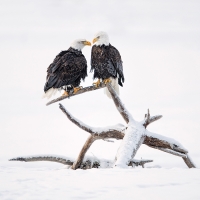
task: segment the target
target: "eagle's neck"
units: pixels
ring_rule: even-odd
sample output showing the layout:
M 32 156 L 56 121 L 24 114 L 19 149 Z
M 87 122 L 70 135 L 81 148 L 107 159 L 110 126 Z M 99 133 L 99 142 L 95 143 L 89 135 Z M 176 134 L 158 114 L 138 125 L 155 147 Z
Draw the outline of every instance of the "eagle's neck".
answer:
M 83 43 L 79 43 L 75 41 L 75 42 L 72 43 L 70 47 L 76 50 L 81 51 L 85 45 Z
M 95 45 L 100 46 L 104 45 L 107 46 L 109 45 L 109 38 L 107 37 L 102 37 L 104 38 L 100 38 L 100 39 L 96 41 Z
M 71 46 L 68 50 L 68 51 L 78 54 L 76 55 L 81 55 L 82 53 L 82 51 L 74 48 L 72 47 Z

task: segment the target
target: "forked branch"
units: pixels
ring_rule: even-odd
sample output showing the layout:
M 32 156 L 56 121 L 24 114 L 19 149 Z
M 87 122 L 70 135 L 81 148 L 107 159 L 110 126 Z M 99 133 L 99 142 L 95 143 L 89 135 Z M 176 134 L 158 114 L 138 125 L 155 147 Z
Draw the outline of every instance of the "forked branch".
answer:
M 119 140 L 119 139 L 123 139 L 127 128 L 131 126 L 129 122 L 133 124 L 139 122 L 135 122 L 131 115 L 125 107 L 118 96 L 113 88 L 110 84 L 105 85 L 104 83 L 101 83 L 100 87 L 89 86 L 80 90 L 75 94 L 72 94 L 70 97 L 77 95 L 87 92 L 107 87 L 111 95 L 117 109 L 125 121 L 129 126 L 120 125 L 122 124 L 103 128 L 97 128 L 89 126 L 74 117 L 66 110 L 62 104 L 59 105 L 59 107 L 69 120 L 83 130 L 91 134 L 86 141 L 80 152 L 78 157 L 75 161 L 70 159 L 60 157 L 50 156 L 43 156 L 23 157 L 19 157 L 10 160 L 16 160 L 28 162 L 37 161 L 47 161 L 58 162 L 63 164 L 72 166 L 72 169 L 82 168 L 83 169 L 100 166 L 99 162 L 94 163 L 90 160 L 83 161 L 86 153 L 93 143 L 95 141 L 99 139 L 105 140 L 111 138 Z M 181 147 L 178 142 L 172 142 L 171 138 L 163 137 L 158 137 L 158 135 L 153 133 L 149 134 L 150 132 L 143 128 L 143 134 L 139 137 L 138 142 L 135 149 L 134 149 L 132 157 L 134 157 L 141 144 L 145 144 L 152 148 L 154 148 L 174 155 L 182 157 L 185 162 L 189 168 L 195 168 L 194 164 L 191 160 L 188 155 L 188 151 Z M 146 128 L 148 125 L 162 117 L 161 115 L 151 117 L 148 108 L 148 111 L 143 122 L 139 123 Z M 46 104 L 48 105 L 60 101 L 69 97 L 63 96 L 58 98 L 51 101 Z M 134 163 L 134 159 L 128 160 L 129 164 Z M 146 162 L 144 160 L 143 164 Z

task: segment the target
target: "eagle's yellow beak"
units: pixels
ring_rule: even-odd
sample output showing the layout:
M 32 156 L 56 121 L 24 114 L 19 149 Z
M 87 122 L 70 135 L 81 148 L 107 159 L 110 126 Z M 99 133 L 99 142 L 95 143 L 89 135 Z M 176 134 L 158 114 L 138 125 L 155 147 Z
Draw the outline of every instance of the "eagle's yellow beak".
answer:
M 98 39 L 98 38 L 94 38 L 93 41 L 93 45 Z
M 89 41 L 85 41 L 84 44 L 85 45 L 87 45 L 91 46 L 91 43 Z

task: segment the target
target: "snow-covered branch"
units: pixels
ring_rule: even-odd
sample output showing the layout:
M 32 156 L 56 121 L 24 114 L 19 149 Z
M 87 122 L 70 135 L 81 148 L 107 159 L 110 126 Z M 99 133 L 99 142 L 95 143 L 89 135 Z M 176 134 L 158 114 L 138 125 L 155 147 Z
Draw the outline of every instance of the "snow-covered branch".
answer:
M 95 137 L 99 138 L 97 139 L 113 138 L 117 139 L 121 139 L 122 136 L 123 138 L 123 131 L 127 128 L 123 125 L 121 124 L 113 125 L 115 126 L 101 127 L 92 127 L 84 123 L 76 118 L 61 104 L 59 104 L 59 107 L 62 111 L 67 117 L 69 120 L 80 128 L 89 133 Z

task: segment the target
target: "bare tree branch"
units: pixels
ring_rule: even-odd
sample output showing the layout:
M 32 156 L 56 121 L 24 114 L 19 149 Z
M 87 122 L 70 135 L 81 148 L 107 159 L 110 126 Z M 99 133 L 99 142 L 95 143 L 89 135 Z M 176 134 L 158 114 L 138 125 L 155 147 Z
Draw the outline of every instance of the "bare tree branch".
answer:
M 189 153 L 186 150 L 180 147 L 179 146 L 177 143 L 173 143 L 172 145 L 170 137 L 169 140 L 166 136 L 165 139 L 166 140 L 161 140 L 161 139 L 157 137 L 152 135 L 153 136 L 148 136 L 147 134 L 144 141 L 144 145 L 145 144 L 148 146 L 158 147 L 170 149 L 176 151 L 180 153 Z
M 75 170 L 79 167 L 80 167 L 81 164 L 87 151 L 95 140 L 96 140 L 95 137 L 91 136 L 89 136 L 81 150 L 77 159 L 73 164 L 72 167 L 73 170 Z
M 118 111 L 119 111 L 123 118 L 126 122 L 128 124 L 130 120 L 131 115 L 130 115 L 128 111 L 125 107 L 123 103 L 122 103 L 120 99 L 113 88 L 110 84 L 109 82 L 107 85 L 106 85 L 110 93 L 113 100 Z
M 22 161 L 27 162 L 42 161 L 47 161 L 56 162 L 66 165 L 72 165 L 73 163 L 74 162 L 70 159 L 54 156 L 50 156 L 40 155 L 42 156 L 38 156 L 24 157 L 19 157 L 8 160 L 11 161 Z
M 143 125 L 145 128 L 150 124 L 162 118 L 162 115 L 158 115 L 151 117 L 149 115 L 149 118 L 144 120 L 146 121 L 144 122 Z
M 74 162 L 74 160 L 70 158 L 71 159 L 61 156 L 47 155 L 49 156 L 42 155 L 38 155 L 38 156 L 20 157 L 15 158 L 8 160 L 11 161 L 16 161 L 31 162 L 44 161 L 48 161 L 60 163 L 65 165 L 72 166 Z M 113 161 L 109 160 L 99 161 L 101 160 L 90 158 L 86 158 L 81 164 L 78 168 L 83 169 L 99 168 L 103 162 L 105 162 L 107 163 L 107 167 L 112 166 L 113 166 Z M 133 159 L 131 160 L 130 161 L 129 166 L 144 166 L 144 164 L 151 162 L 153 162 L 153 160 L 146 160 L 148 159 L 140 160 Z
M 171 154 L 184 158 L 188 157 L 187 156 L 186 154 L 180 153 L 170 149 L 164 148 L 153 146 L 149 146 L 149 147 L 160 150 L 161 151 Z
M 147 159 L 143 160 L 139 160 L 141 161 L 137 160 L 137 162 L 134 158 L 133 160 L 131 160 L 128 166 L 139 166 L 139 165 L 143 167 L 144 169 L 144 164 L 151 162 L 153 162 L 153 160 L 145 160 Z
M 59 104 L 59 107 L 65 115 L 66 115 L 69 120 L 80 128 L 86 131 L 87 132 L 91 133 L 89 134 L 94 134 L 94 132 L 91 127 L 90 127 L 87 125 L 86 125 L 83 123 L 79 121 L 75 118 L 66 110 L 62 104 Z
M 124 125 L 120 124 L 120 126 L 117 130 L 116 125 L 102 128 L 99 129 L 99 128 L 92 127 L 88 125 L 87 125 L 74 117 L 74 116 L 69 113 L 65 107 L 61 104 L 59 104 L 59 107 L 62 111 L 67 117 L 68 119 L 80 128 L 88 132 L 94 136 L 99 139 L 112 138 L 117 139 L 121 139 L 122 136 L 123 138 L 123 131 L 126 127 Z
M 145 126 L 147 126 L 153 122 L 154 122 L 162 118 L 164 116 L 160 115 L 155 115 L 157 116 L 150 117 L 149 123 Z
M 188 156 L 186 157 L 182 157 L 182 158 L 186 164 L 189 168 L 196 168 L 195 164 L 193 162 L 189 156 L 190 155 L 186 154 Z
M 76 93 L 77 94 L 72 94 L 69 96 L 61 96 L 56 99 L 54 99 L 50 101 L 46 104 L 46 106 L 50 105 L 59 101 L 61 101 L 65 99 L 70 98 L 77 95 L 82 94 L 86 92 L 88 92 L 100 89 L 105 87 L 107 86 L 103 83 L 101 83 L 99 87 L 91 86 L 90 86 L 83 88 Z

